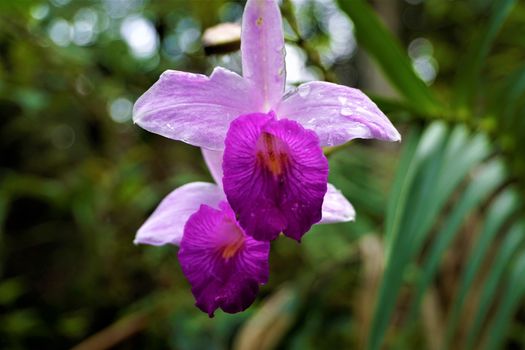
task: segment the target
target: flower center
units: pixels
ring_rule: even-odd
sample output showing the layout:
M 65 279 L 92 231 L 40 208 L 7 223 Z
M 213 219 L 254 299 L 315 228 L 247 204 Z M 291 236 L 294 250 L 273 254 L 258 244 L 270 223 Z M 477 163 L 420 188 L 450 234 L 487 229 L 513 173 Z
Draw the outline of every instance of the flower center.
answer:
M 226 218 L 223 223 L 222 230 L 225 233 L 225 237 L 223 245 L 221 245 L 220 250 L 221 257 L 226 260 L 228 260 L 236 255 L 244 246 L 245 242 L 245 238 L 244 234 L 241 229 L 236 222 L 229 218 Z
M 257 142 L 257 159 L 258 165 L 264 168 L 270 172 L 275 176 L 278 176 L 283 174 L 289 161 L 286 144 L 278 138 L 267 132 L 262 132 Z

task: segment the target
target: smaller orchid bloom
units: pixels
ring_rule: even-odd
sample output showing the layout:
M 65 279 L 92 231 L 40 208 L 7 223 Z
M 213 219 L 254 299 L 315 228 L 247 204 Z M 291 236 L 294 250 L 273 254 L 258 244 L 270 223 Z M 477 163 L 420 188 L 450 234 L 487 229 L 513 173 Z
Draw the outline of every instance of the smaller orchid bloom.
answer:
M 191 284 L 197 307 L 212 317 L 216 309 L 220 308 L 226 312 L 233 313 L 245 310 L 254 300 L 260 286 L 268 281 L 268 263 L 270 243 L 256 240 L 244 232 L 231 208 L 226 201 L 222 187 L 211 183 L 195 182 L 177 188 L 164 199 L 138 231 L 134 243 L 158 246 L 169 244 L 180 247 L 178 257 L 184 274 Z M 355 213 L 354 209 L 339 191 L 329 184 L 327 193 L 324 198 L 321 223 L 329 223 L 353 220 Z M 218 152 L 203 150 L 203 156 L 215 181 L 222 179 L 222 152 Z
M 227 199 L 247 234 L 259 240 L 272 240 L 281 232 L 299 241 L 312 225 L 321 220 L 323 201 L 328 190 L 328 164 L 321 147 L 343 144 L 355 138 L 374 138 L 389 141 L 399 141 L 401 136 L 388 119 L 370 99 L 359 90 L 325 82 L 311 82 L 300 85 L 296 90 L 285 94 L 285 60 L 283 26 L 277 0 L 247 0 L 242 22 L 241 49 L 243 77 L 222 68 L 216 68 L 210 76 L 173 71 L 168 71 L 135 103 L 133 120 L 146 130 L 213 151 L 224 151 L 223 174 L 222 182 Z
M 212 317 L 217 307 L 228 313 L 236 313 L 244 310 L 252 304 L 258 294 L 259 285 L 267 283 L 269 271 L 268 263 L 270 246 L 268 242 L 258 241 L 247 235 L 236 220 L 234 213 L 226 201 L 223 191 L 216 185 L 209 183 L 196 182 L 187 184 L 176 189 L 163 200 L 151 216 L 139 230 L 134 242 L 153 245 L 173 244 L 179 246 L 178 257 L 183 273 L 191 284 L 197 307 Z

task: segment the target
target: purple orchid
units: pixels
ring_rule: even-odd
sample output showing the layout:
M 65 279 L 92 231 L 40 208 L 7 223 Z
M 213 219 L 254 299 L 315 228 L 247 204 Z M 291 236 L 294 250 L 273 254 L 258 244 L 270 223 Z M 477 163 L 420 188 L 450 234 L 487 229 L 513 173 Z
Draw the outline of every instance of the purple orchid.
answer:
M 260 285 L 268 281 L 268 258 L 270 246 L 269 242 L 258 241 L 247 235 L 238 222 L 233 211 L 226 201 L 226 197 L 221 187 L 211 183 L 193 182 L 178 188 L 166 197 L 139 230 L 134 241 L 137 244 L 146 244 L 158 246 L 168 244 L 180 246 L 178 257 L 184 274 L 189 281 L 198 307 L 212 317 L 216 309 L 220 308 L 227 312 L 232 313 L 244 310 L 254 301 Z M 351 204 L 330 184 L 323 207 L 323 223 L 352 220 L 355 214 Z M 205 160 L 216 181 L 222 179 L 221 162 L 222 155 L 217 152 L 203 151 Z
M 215 68 L 211 76 L 167 70 L 160 79 L 135 103 L 133 120 L 146 130 L 211 151 L 223 151 L 223 176 L 217 183 L 222 184 L 229 204 L 236 214 L 239 223 L 246 233 L 258 240 L 273 240 L 280 232 L 299 241 L 315 222 L 322 220 L 322 207 L 331 196 L 324 196 L 331 187 L 327 185 L 328 163 L 320 147 L 340 145 L 356 138 L 373 138 L 390 141 L 400 141 L 400 135 L 388 119 L 368 97 L 356 89 L 324 82 L 311 82 L 300 85 L 296 90 L 285 94 L 285 57 L 282 20 L 277 2 L 273 0 L 248 0 L 243 17 L 241 45 L 243 77 L 220 67 Z M 346 206 L 347 200 L 330 206 Z
M 232 210 L 226 201 L 223 191 L 215 184 L 201 182 L 187 184 L 176 189 L 163 200 L 151 216 L 138 231 L 134 242 L 153 245 L 173 244 L 179 246 L 178 258 L 183 272 L 192 287 L 192 292 L 196 300 L 196 306 L 213 318 L 216 309 L 220 308 L 229 313 L 243 311 L 254 301 L 260 285 L 267 282 L 269 273 L 268 258 L 270 246 L 269 242 L 258 241 L 247 235 L 239 225 Z

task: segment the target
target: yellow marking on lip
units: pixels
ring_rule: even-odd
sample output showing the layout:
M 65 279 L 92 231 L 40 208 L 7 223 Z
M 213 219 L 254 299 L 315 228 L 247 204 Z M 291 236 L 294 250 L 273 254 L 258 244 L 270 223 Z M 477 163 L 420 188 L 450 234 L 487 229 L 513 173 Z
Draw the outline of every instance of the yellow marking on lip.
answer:
M 220 249 L 220 254 L 223 259 L 228 260 L 233 257 L 244 247 L 245 241 L 245 237 L 242 231 L 232 219 L 225 219 L 223 229 L 227 230 L 231 236 L 227 244 L 223 245 Z
M 233 242 L 233 243 L 229 244 L 222 248 L 222 253 L 221 255 L 223 259 L 227 260 L 231 258 L 236 255 L 239 250 L 244 246 L 244 237 L 240 236 L 240 237 Z
M 288 157 L 286 153 L 278 149 L 279 147 L 277 142 L 279 142 L 274 136 L 268 133 L 264 132 L 261 134 L 262 142 L 262 149 L 258 151 L 257 156 L 259 163 L 272 173 L 275 177 L 283 174 L 286 165 L 288 161 Z

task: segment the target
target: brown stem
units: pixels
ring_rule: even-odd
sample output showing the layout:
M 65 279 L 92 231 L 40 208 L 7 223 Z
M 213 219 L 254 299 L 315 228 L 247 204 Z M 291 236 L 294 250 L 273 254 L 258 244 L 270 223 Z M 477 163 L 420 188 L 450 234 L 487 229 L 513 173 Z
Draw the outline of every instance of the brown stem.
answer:
M 73 350 L 101 350 L 110 348 L 145 329 L 149 322 L 150 314 L 143 312 L 139 312 L 126 316 L 123 318 L 97 333 L 89 337 L 76 346 L 71 349 Z

